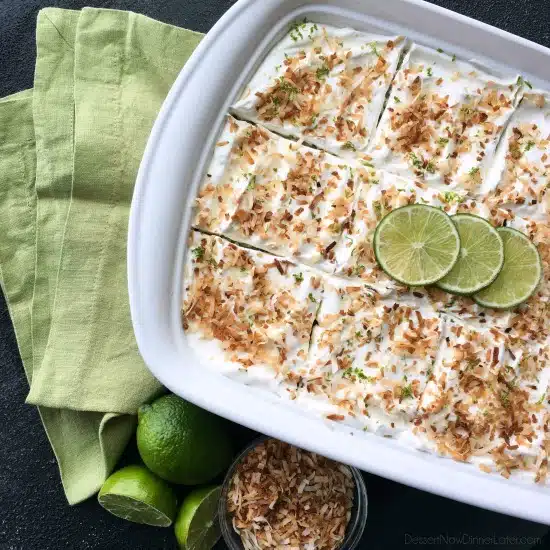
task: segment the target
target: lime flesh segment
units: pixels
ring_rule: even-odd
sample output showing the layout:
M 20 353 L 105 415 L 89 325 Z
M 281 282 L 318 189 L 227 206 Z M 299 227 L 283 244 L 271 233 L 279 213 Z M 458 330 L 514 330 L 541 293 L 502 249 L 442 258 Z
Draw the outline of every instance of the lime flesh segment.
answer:
M 504 263 L 501 271 L 493 283 L 473 296 L 474 300 L 481 306 L 498 309 L 507 309 L 518 305 L 527 300 L 536 291 L 542 276 L 542 263 L 537 248 L 522 232 L 506 227 L 501 227 L 496 229 L 503 240 L 504 248 Z
M 504 260 L 504 248 L 502 240 L 498 232 L 489 222 L 482 218 L 471 214 L 458 214 L 451 217 L 458 230 L 461 244 L 460 253 L 457 263 L 445 277 L 436 283 L 438 287 L 448 292 L 459 294 L 473 294 L 488 286 L 495 280 L 502 268 Z
M 171 525 L 176 514 L 177 502 L 176 497 L 171 488 L 162 480 L 142 466 L 135 465 L 126 467 L 114 473 L 105 481 L 98 495 L 98 501 L 101 506 L 114 515 L 132 522 L 161 527 L 167 527 Z
M 180 547 L 189 550 L 210 550 L 220 538 L 221 534 L 218 518 L 218 504 L 221 492 L 221 487 L 207 487 L 192 491 L 184 500 L 175 523 L 175 533 Z
M 400 282 L 412 286 L 432 284 L 444 277 L 454 266 L 458 258 L 460 250 L 460 239 L 456 227 L 449 216 L 440 209 L 422 204 L 413 204 L 393 210 L 379 222 L 374 235 L 373 245 L 376 258 L 382 269 L 390 276 Z

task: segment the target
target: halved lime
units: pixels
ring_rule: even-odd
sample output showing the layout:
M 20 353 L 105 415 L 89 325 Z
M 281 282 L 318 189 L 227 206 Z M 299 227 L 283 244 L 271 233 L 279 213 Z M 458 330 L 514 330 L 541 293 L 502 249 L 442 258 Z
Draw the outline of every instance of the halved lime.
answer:
M 175 524 L 175 533 L 180 547 L 189 550 L 210 550 L 216 543 L 221 536 L 221 532 L 218 519 L 218 504 L 221 492 L 221 487 L 208 487 L 195 490 L 188 494 L 184 500 L 178 514 Z
M 376 258 L 382 269 L 390 276 L 400 282 L 412 286 L 426 285 L 434 283 L 444 277 L 454 266 L 458 258 L 460 250 L 460 240 L 457 228 L 445 212 L 437 208 L 422 204 L 413 204 L 393 210 L 380 221 L 375 231 L 373 245 Z
M 170 487 L 162 480 L 143 466 L 133 465 L 124 468 L 112 474 L 104 483 L 98 495 L 99 504 L 114 515 L 133 522 L 162 527 L 167 527 L 171 525 L 176 514 L 177 504 L 176 496 Z
M 478 216 L 470 214 L 458 214 L 451 217 L 458 230 L 461 244 L 459 259 L 450 272 L 442 279 L 435 283 L 438 287 L 448 292 L 467 295 L 477 292 L 491 284 L 496 278 L 502 268 L 504 260 L 504 249 L 502 240 L 496 229 L 486 220 Z
M 520 304 L 529 298 L 535 291 L 540 282 L 542 275 L 542 263 L 536 246 L 521 232 L 508 227 L 496 228 L 504 244 L 504 263 L 501 271 L 493 283 L 473 296 L 474 300 L 482 306 L 498 309 L 504 309 L 511 308 Z

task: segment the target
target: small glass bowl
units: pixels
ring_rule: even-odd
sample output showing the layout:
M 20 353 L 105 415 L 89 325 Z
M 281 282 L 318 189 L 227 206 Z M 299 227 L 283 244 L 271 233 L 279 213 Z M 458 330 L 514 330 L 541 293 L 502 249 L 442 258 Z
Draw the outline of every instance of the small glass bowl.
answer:
M 367 504 L 368 504 L 366 487 L 360 471 L 353 467 L 349 466 L 354 480 L 354 503 L 351 512 L 351 516 L 344 539 L 338 549 L 353 550 L 357 548 L 363 533 L 367 517 Z M 238 465 L 245 456 L 254 448 L 261 443 L 270 438 L 263 436 L 253 441 L 238 455 L 229 469 L 224 480 L 218 507 L 220 525 L 223 538 L 227 546 L 231 550 L 245 550 L 240 537 L 233 528 L 231 515 L 227 509 L 227 495 L 229 490 L 230 482 Z

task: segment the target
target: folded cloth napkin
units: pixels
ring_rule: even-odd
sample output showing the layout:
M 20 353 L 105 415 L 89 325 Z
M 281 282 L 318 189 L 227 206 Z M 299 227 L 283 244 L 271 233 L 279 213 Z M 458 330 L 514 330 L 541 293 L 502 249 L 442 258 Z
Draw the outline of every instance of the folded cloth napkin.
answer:
M 126 237 L 130 200 L 139 163 L 154 118 L 175 77 L 203 35 L 128 12 L 88 8 L 80 12 L 50 8 L 40 11 L 37 26 L 37 55 L 34 89 L 0 100 L 0 226 L 3 236 L 0 246 L 0 274 L 30 389 L 28 401 L 38 407 L 55 454 L 68 501 L 74 504 L 94 494 L 112 469 L 133 431 L 136 408 L 162 390 L 144 366 L 137 350 L 130 321 L 126 282 Z

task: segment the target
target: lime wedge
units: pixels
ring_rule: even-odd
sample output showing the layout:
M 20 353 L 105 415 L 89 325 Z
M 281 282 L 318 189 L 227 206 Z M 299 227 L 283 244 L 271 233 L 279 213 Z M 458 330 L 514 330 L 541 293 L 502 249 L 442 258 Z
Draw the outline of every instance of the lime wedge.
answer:
M 474 300 L 482 306 L 498 309 L 504 309 L 511 308 L 520 304 L 529 298 L 535 291 L 541 279 L 542 273 L 542 263 L 537 248 L 522 232 L 506 227 L 496 228 L 504 244 L 504 263 L 501 271 L 493 283 L 473 296 Z
M 132 522 L 161 527 L 167 527 L 171 525 L 176 514 L 177 504 L 176 497 L 171 488 L 162 480 L 142 466 L 134 465 L 125 467 L 111 475 L 104 483 L 98 495 L 99 504 L 108 511 L 114 515 Z
M 502 268 L 504 260 L 504 250 L 502 240 L 497 231 L 490 223 L 481 217 L 469 214 L 458 214 L 451 217 L 458 230 L 461 244 L 459 259 L 450 272 L 442 279 L 436 283 L 438 287 L 448 292 L 466 295 L 475 293 L 491 284 L 496 278 Z
M 390 276 L 400 282 L 411 286 L 428 285 L 440 280 L 452 269 L 458 258 L 460 250 L 460 240 L 457 228 L 445 212 L 437 208 L 421 204 L 413 204 L 393 210 L 380 221 L 375 231 L 373 245 L 376 258 L 382 269 Z
M 221 532 L 218 519 L 218 504 L 221 492 L 221 487 L 207 487 L 191 491 L 184 500 L 178 514 L 175 524 L 175 533 L 180 547 L 189 550 L 210 550 L 216 543 L 221 536 Z

